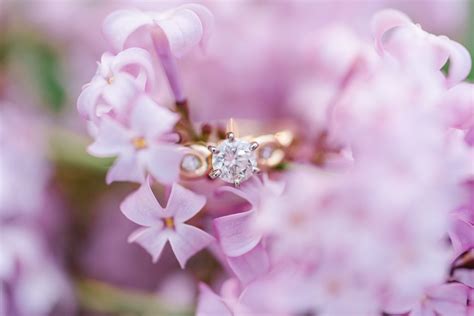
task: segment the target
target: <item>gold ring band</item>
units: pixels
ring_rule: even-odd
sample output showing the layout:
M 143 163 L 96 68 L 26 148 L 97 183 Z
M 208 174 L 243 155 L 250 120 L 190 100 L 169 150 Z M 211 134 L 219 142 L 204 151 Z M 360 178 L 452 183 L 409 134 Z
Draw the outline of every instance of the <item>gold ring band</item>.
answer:
M 181 162 L 180 173 L 181 179 L 200 179 L 208 176 L 212 179 L 219 177 L 224 170 L 217 169 L 213 165 L 213 155 L 219 153 L 218 147 L 222 147 L 223 143 L 234 144 L 237 146 L 243 146 L 247 149 L 241 152 L 244 154 L 251 155 L 250 160 L 255 162 L 248 167 L 253 166 L 252 174 L 261 171 L 267 171 L 277 167 L 284 162 L 287 157 L 288 150 L 294 140 L 294 133 L 289 129 L 282 130 L 274 133 L 259 135 L 247 134 L 241 138 L 237 123 L 231 119 L 227 125 L 225 138 L 219 137 L 216 141 L 210 142 L 191 142 L 185 145 L 188 149 Z M 242 179 L 237 179 L 230 181 L 226 181 L 239 185 Z M 245 160 L 248 156 L 243 156 L 238 153 L 236 155 Z M 214 165 L 216 161 L 214 158 Z

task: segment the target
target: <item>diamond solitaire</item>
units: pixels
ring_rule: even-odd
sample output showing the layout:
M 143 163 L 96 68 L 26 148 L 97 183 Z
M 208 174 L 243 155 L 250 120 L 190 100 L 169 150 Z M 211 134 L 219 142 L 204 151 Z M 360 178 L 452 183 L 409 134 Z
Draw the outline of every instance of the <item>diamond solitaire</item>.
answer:
M 258 172 L 257 163 L 257 158 L 255 152 L 258 146 L 258 142 L 250 142 L 245 140 L 237 139 L 231 131 L 227 135 L 227 139 L 223 141 L 216 146 L 210 146 L 208 147 L 212 154 L 212 169 L 209 175 L 213 179 L 218 177 L 224 181 L 239 186 L 242 182 L 246 180 L 253 174 Z

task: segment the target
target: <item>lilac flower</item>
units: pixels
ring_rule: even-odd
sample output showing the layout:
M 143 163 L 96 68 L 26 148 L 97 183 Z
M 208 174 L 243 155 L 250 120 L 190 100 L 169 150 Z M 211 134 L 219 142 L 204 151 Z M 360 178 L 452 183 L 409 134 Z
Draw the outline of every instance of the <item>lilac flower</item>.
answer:
M 107 174 L 107 184 L 116 181 L 126 181 L 143 182 L 148 172 L 159 181 L 166 183 L 172 183 L 179 176 L 179 165 L 183 152 L 181 147 L 167 142 L 167 137 L 180 117 L 167 109 L 159 106 L 147 96 L 142 93 L 133 102 L 133 108 L 131 113 L 129 126 L 125 126 L 111 118 L 106 117 L 101 122 L 95 142 L 89 146 L 88 151 L 93 155 L 100 157 L 118 156 L 114 164 Z
M 281 197 L 260 201 L 259 226 L 269 242 L 267 246 L 273 266 L 281 262 L 297 261 L 306 272 L 309 267 L 317 267 L 309 271 L 306 279 L 311 285 L 309 291 L 319 298 L 314 309 L 331 314 L 340 314 L 355 308 L 366 313 L 382 309 L 397 313 L 409 311 L 428 287 L 441 283 L 447 277 L 446 272 L 449 268 L 451 250 L 441 242 L 448 231 L 448 213 L 458 206 L 463 196 L 460 184 L 470 176 L 472 162 L 468 146 L 458 138 L 450 137 L 438 103 L 446 88 L 441 79 L 406 77 L 406 72 L 383 62 L 363 76 L 354 78 L 335 105 L 328 137 L 348 147 L 354 159 L 353 164 L 340 170 L 323 171 L 308 167 L 301 170 L 294 168 L 286 182 L 286 189 Z M 422 86 L 419 80 L 423 80 L 424 89 L 414 88 Z M 418 91 L 414 95 L 407 91 Z M 405 87 L 400 90 L 402 82 Z
M 1 304 L 0 311 L 4 315 L 17 315 L 21 316 L 40 315 L 49 315 L 54 311 L 67 314 L 71 312 L 73 307 L 72 298 L 72 291 L 63 272 L 47 253 L 45 245 L 41 241 L 41 236 L 27 226 L 23 227 L 16 225 L 2 225 L 0 228 L 2 232 L 2 238 L 0 238 L 0 246 L 2 250 L 0 257 L 0 274 Z M 8 287 L 10 291 L 4 291 L 4 287 Z
M 210 11 L 204 6 L 197 4 L 185 4 L 176 8 L 162 12 L 148 12 L 125 10 L 119 10 L 109 15 L 104 22 L 103 29 L 106 36 L 112 44 L 118 50 L 122 50 L 132 38 L 138 37 L 136 33 L 142 33 L 138 45 L 142 45 L 143 38 L 151 39 L 155 50 L 160 59 L 161 63 L 168 78 L 169 84 L 177 102 L 183 102 L 185 98 L 178 75 L 175 62 L 174 57 L 181 57 L 191 49 L 200 44 L 203 48 L 208 41 L 213 25 L 213 17 Z
M 454 282 L 440 285 L 429 290 L 417 306 L 413 308 L 409 314 L 411 316 L 440 315 L 472 315 L 474 312 L 474 289 L 459 283 Z
M 455 257 L 470 249 L 474 249 L 474 206 L 470 208 L 463 208 L 455 211 L 451 213 L 451 224 L 449 232 L 450 237 L 455 254 Z
M 197 306 L 196 315 L 199 316 L 207 316 L 218 315 L 227 316 L 240 315 L 244 312 L 249 312 L 239 302 L 239 298 L 241 290 L 238 281 L 234 279 L 229 279 L 222 285 L 221 292 L 221 296 L 218 295 L 211 290 L 206 284 L 202 283 L 199 285 L 200 293 Z
M 184 269 L 186 263 L 189 258 L 213 242 L 214 238 L 205 232 L 193 226 L 183 223 L 198 213 L 206 203 L 206 199 L 202 196 L 196 194 L 177 184 L 173 184 L 170 196 L 166 207 L 162 208 L 156 199 L 151 189 L 150 185 L 147 180 L 137 191 L 128 196 L 121 206 L 121 210 L 127 218 L 136 223 L 145 227 L 139 229 L 129 236 L 129 242 L 137 242 L 151 254 L 155 263 L 158 260 L 165 245 L 168 241 L 182 269 Z
M 253 177 L 242 185 L 241 189 L 237 189 L 229 186 L 220 189 L 221 192 L 227 191 L 241 197 L 249 202 L 251 206 L 251 210 L 244 212 L 228 215 L 214 219 L 214 226 L 217 232 L 220 244 L 224 252 L 227 256 L 234 257 L 240 256 L 252 250 L 261 240 L 262 236 L 252 228 L 252 224 L 255 220 L 256 213 L 258 210 L 261 196 L 269 195 L 271 197 L 281 194 L 283 187 L 282 183 L 272 182 L 266 177 L 262 180 L 256 177 Z
M 449 88 L 466 78 L 470 71 L 471 65 L 471 60 L 470 55 L 466 48 L 456 42 L 451 40 L 445 36 L 435 36 L 422 30 L 420 26 L 412 23 L 408 16 L 396 10 L 383 10 L 374 15 L 372 22 L 375 41 L 375 46 L 379 54 L 383 55 L 386 51 L 390 53 L 397 59 L 403 62 L 417 63 L 422 53 L 424 58 L 422 65 L 427 64 L 437 70 L 441 68 L 446 63 L 449 57 L 450 63 L 450 68 L 446 83 Z M 390 43 L 391 47 L 385 49 L 382 39 L 385 33 L 394 28 L 400 28 L 402 29 Z
M 123 50 L 127 45 L 128 39 L 138 31 L 147 31 L 154 28 L 158 29 L 162 32 L 160 41 L 164 46 L 168 47 L 171 52 L 178 57 L 183 55 L 198 44 L 205 45 L 212 31 L 213 19 L 211 12 L 204 6 L 197 4 L 185 4 L 175 8 L 162 12 L 131 10 L 122 10 L 116 11 L 109 15 L 104 22 L 103 26 L 103 30 L 106 36 L 116 50 Z
M 243 286 L 248 284 L 269 272 L 271 267 L 270 259 L 266 250 L 261 241 L 260 243 L 251 250 L 239 256 L 231 257 L 227 257 L 227 263 L 232 271 L 242 284 Z
M 271 114 L 281 116 L 290 110 L 310 127 L 309 132 L 300 127 L 302 149 L 294 154 L 291 169 L 282 172 L 279 184 L 253 177 L 239 188 L 227 187 L 218 190 L 230 192 L 248 202 L 249 208 L 235 208 L 225 205 L 213 222 L 219 244 L 213 244 L 212 252 L 232 279 L 226 283 L 220 296 L 202 284 L 197 314 L 292 314 L 315 313 L 323 315 L 399 313 L 441 313 L 448 304 L 450 313 L 457 313 L 470 295 L 465 286 L 472 284 L 472 275 L 448 274 L 455 257 L 473 248 L 471 208 L 465 208 L 465 183 L 472 182 L 473 133 L 471 84 L 459 84 L 470 71 L 470 56 L 465 48 L 448 38 L 427 33 L 399 11 L 385 10 L 373 18 L 374 46 L 353 29 L 338 25 L 321 29 L 307 46 L 296 43 L 295 31 L 285 19 L 282 36 L 292 37 L 284 46 L 260 35 L 254 35 L 261 49 L 261 59 L 249 54 L 251 69 L 244 84 L 232 82 L 232 90 L 247 90 L 253 102 L 272 104 Z M 177 121 L 177 115 L 158 107 L 147 97 L 140 95 L 136 100 L 124 102 L 131 113 L 130 119 L 112 114 L 102 118 L 97 139 L 89 150 L 99 156 L 119 155 L 108 176 L 108 182 L 122 179 L 143 182 L 142 186 L 123 202 L 121 209 L 128 218 L 143 227 L 130 236 L 129 241 L 139 243 L 157 261 L 168 240 L 182 268 L 190 257 L 211 243 L 213 238 L 206 232 L 183 223 L 203 208 L 206 199 L 174 183 L 166 209 L 159 205 L 146 178 L 147 173 L 164 183 L 176 182 L 182 150 L 166 141 Z M 163 66 L 178 105 L 185 99 L 174 60 L 208 39 L 212 15 L 200 5 L 185 5 L 165 12 L 119 11 L 109 15 L 104 24 L 104 31 L 117 50 L 132 46 L 149 47 L 151 42 Z M 240 70 L 245 60 L 236 52 L 237 67 L 229 61 L 233 56 L 228 53 L 214 75 L 220 88 L 223 74 L 230 66 Z M 255 24 L 245 24 L 239 19 L 238 27 L 254 34 Z M 203 192 L 209 192 L 212 187 L 203 180 L 194 184 Z M 205 120 L 222 112 L 197 111 Z M 448 279 L 465 283 L 455 287 L 444 283 Z M 446 77 L 440 69 L 449 61 L 450 68 Z M 201 81 L 206 71 L 194 68 Z M 272 55 L 273 47 L 288 53 Z M 231 103 L 243 100 L 230 94 Z M 268 78 L 276 70 L 283 75 Z M 168 146 L 170 153 L 157 152 Z M 260 15 L 244 15 L 248 20 Z M 297 105 L 289 110 L 286 102 Z M 218 104 L 228 104 L 225 97 Z M 271 110 L 257 107 L 264 113 Z M 452 245 L 445 242 L 448 235 Z
M 135 97 L 141 91 L 150 91 L 153 85 L 154 79 L 154 72 L 149 53 L 143 49 L 137 48 L 129 48 L 119 53 L 115 56 L 109 53 L 103 54 L 97 70 L 96 74 L 89 83 L 84 86 L 77 102 L 77 106 L 79 113 L 89 120 L 96 122 L 104 114 L 120 116 L 126 115 L 129 109 L 125 108 L 130 104 L 131 99 Z

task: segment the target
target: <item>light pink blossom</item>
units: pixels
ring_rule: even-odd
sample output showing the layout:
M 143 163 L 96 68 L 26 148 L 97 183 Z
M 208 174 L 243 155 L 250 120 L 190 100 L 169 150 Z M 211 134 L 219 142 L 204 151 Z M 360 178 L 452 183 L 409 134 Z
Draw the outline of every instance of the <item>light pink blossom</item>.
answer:
M 137 10 L 123 10 L 115 11 L 106 18 L 103 25 L 104 34 L 116 50 L 121 50 L 125 48 L 130 37 L 137 31 L 143 28 L 154 29 L 152 28 L 160 29 L 162 33 L 162 37 L 159 41 L 164 45 L 163 49 L 167 46 L 173 54 L 178 57 L 183 55 L 198 44 L 205 45 L 210 36 L 213 25 L 213 18 L 211 12 L 204 6 L 197 4 L 185 4 L 172 9 L 160 12 L 151 11 L 145 12 Z
M 129 48 L 119 53 L 115 56 L 109 53 L 104 53 L 98 66 L 97 72 L 90 82 L 84 86 L 77 102 L 77 106 L 79 113 L 89 120 L 97 122 L 100 117 L 105 114 L 121 117 L 126 116 L 130 109 L 125 108 L 135 96 L 142 91 L 150 91 L 154 83 L 154 72 L 150 55 L 147 51 L 139 48 Z
M 231 257 L 227 257 L 227 262 L 232 271 L 242 284 L 246 285 L 264 275 L 270 270 L 271 266 L 270 259 L 266 250 L 261 242 L 251 250 L 239 256 Z
M 3 225 L 0 227 L 2 234 L 0 244 L 2 251 L 0 255 L 0 288 L 3 302 L 0 311 L 4 308 L 10 311 L 15 310 L 17 315 L 21 316 L 40 315 L 50 315 L 54 310 L 60 313 L 71 313 L 73 293 L 63 272 L 48 253 L 40 235 L 27 226 L 23 227 L 18 225 Z M 9 287 L 8 296 L 3 287 Z
M 128 238 L 129 242 L 135 242 L 139 244 L 148 251 L 153 258 L 154 263 L 158 260 L 165 245 L 169 241 L 172 249 L 181 267 L 184 268 L 189 258 L 213 242 L 214 238 L 207 233 L 191 225 L 185 224 L 185 222 L 193 217 L 202 209 L 206 202 L 205 197 L 196 194 L 186 189 L 178 184 L 173 184 L 171 192 L 167 204 L 165 208 L 161 207 L 154 195 L 151 189 L 150 185 L 147 181 L 136 191 L 126 198 L 126 199 L 121 205 L 121 211 L 130 220 L 144 227 L 137 230 Z
M 252 315 L 256 312 L 247 306 L 242 301 L 242 289 L 237 279 L 228 279 L 223 283 L 220 291 L 220 295 L 218 295 L 204 283 L 200 283 L 199 288 L 199 295 L 196 312 L 196 316 L 212 316 L 216 315 L 229 316 L 237 316 Z M 280 314 L 271 314 L 276 316 Z
M 249 202 L 251 206 L 251 210 L 221 217 L 214 219 L 214 226 L 216 230 L 220 244 L 224 252 L 227 256 L 234 257 L 240 256 L 250 251 L 261 241 L 262 235 L 257 232 L 253 229 L 252 224 L 258 211 L 261 196 L 268 195 L 271 197 L 281 194 L 283 187 L 282 183 L 274 182 L 270 180 L 266 177 L 261 180 L 257 177 L 253 177 L 247 181 L 238 189 L 228 186 L 220 189 L 221 192 L 227 191 L 241 197 Z
M 179 172 L 179 166 L 183 151 L 181 147 L 167 141 L 167 137 L 172 131 L 174 126 L 179 119 L 178 115 L 165 108 L 161 107 L 143 93 L 137 97 L 133 102 L 129 125 L 125 126 L 111 118 L 105 117 L 101 122 L 95 142 L 88 147 L 89 153 L 98 157 L 107 157 L 118 156 L 114 164 L 110 169 L 107 175 L 107 184 L 116 181 L 125 181 L 144 182 L 147 172 L 160 182 L 170 183 L 177 179 Z
M 419 304 L 413 308 L 409 314 L 411 316 L 444 315 L 461 316 L 474 314 L 474 289 L 459 283 L 453 282 L 455 283 L 449 283 L 436 286 L 429 290 Z
M 449 233 L 453 248 L 456 256 L 457 256 L 470 249 L 474 249 L 474 214 L 473 209 L 464 208 L 451 213 L 451 224 Z
M 199 4 L 185 4 L 176 8 L 161 12 L 156 12 L 152 11 L 146 12 L 135 10 L 119 10 L 109 15 L 104 22 L 103 26 L 103 30 L 106 36 L 115 48 L 115 49 L 120 50 L 127 46 L 133 37 L 135 45 L 148 46 L 150 39 L 160 60 L 167 77 L 176 101 L 183 102 L 185 98 L 181 82 L 178 74 L 175 57 L 181 57 L 198 45 L 204 48 L 208 40 L 212 30 L 213 24 L 213 15 L 207 8 Z
M 451 40 L 445 36 L 436 36 L 422 30 L 420 26 L 412 23 L 409 17 L 399 11 L 393 10 L 382 10 L 374 15 L 372 22 L 372 26 L 375 39 L 375 46 L 378 53 L 382 55 L 387 52 L 401 62 L 409 62 L 415 69 L 424 64 L 427 64 L 437 70 L 442 68 L 449 58 L 450 62 L 449 73 L 446 80 L 447 87 L 451 87 L 466 78 L 470 71 L 471 65 L 471 60 L 470 55 L 466 48 L 456 42 Z M 397 31 L 387 48 L 383 43 L 383 36 L 390 30 L 395 28 L 402 29 Z M 423 55 L 423 62 L 419 61 Z

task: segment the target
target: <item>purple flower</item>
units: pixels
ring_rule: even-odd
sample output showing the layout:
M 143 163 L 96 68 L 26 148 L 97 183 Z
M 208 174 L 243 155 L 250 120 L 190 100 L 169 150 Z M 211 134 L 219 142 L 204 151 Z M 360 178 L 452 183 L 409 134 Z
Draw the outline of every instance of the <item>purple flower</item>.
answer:
M 205 7 L 198 4 L 185 4 L 176 8 L 161 12 L 144 12 L 136 10 L 119 10 L 109 15 L 104 22 L 103 26 L 103 30 L 106 36 L 112 44 L 118 50 L 122 50 L 132 39 L 140 38 L 133 44 L 144 46 L 151 40 L 155 51 L 159 57 L 172 91 L 177 102 L 183 102 L 185 98 L 182 86 L 178 74 L 175 57 L 180 57 L 184 55 L 194 47 L 200 44 L 203 49 L 207 42 L 211 33 L 213 25 L 213 14 Z M 137 33 L 141 33 L 139 37 Z
M 214 226 L 217 232 L 220 244 L 225 254 L 230 257 L 235 257 L 243 255 L 251 250 L 261 241 L 262 235 L 253 228 L 251 223 L 255 222 L 256 212 L 258 212 L 259 204 L 262 197 L 270 196 L 269 198 L 281 194 L 283 190 L 283 183 L 280 183 L 271 181 L 265 176 L 262 182 L 257 176 L 244 183 L 240 189 L 228 186 L 220 188 L 220 192 L 227 191 L 241 197 L 249 202 L 251 206 L 251 210 L 244 212 L 229 215 L 220 217 L 214 220 Z
M 172 52 L 175 56 L 179 57 L 183 55 L 198 44 L 205 45 L 211 33 L 213 25 L 213 17 L 211 12 L 204 6 L 197 4 L 185 4 L 178 7 L 165 11 L 159 12 L 153 11 L 145 12 L 137 10 L 122 10 L 116 11 L 109 15 L 104 22 L 103 26 L 103 30 L 107 38 L 116 50 L 121 50 L 125 48 L 130 37 L 136 36 L 135 32 L 140 31 L 148 32 L 149 30 L 156 29 L 161 32 L 161 37 L 160 42 Z
M 119 53 L 115 56 L 109 53 L 104 53 L 98 66 L 97 72 L 90 82 L 84 86 L 77 102 L 77 107 L 80 114 L 89 120 L 97 122 L 100 117 L 105 114 L 120 116 L 127 114 L 127 107 L 132 99 L 141 91 L 150 91 L 154 83 L 154 72 L 150 55 L 147 51 L 139 48 L 129 48 Z
M 207 246 L 214 241 L 213 237 L 207 233 L 193 226 L 183 223 L 198 213 L 206 203 L 205 197 L 196 194 L 186 189 L 178 184 L 173 184 L 170 196 L 166 207 L 162 208 L 156 199 L 151 189 L 150 185 L 147 180 L 139 189 L 126 198 L 121 207 L 122 213 L 130 220 L 145 227 L 139 229 L 130 235 L 129 242 L 136 242 L 148 251 L 153 258 L 154 263 L 158 260 L 165 245 L 168 241 L 181 267 L 184 269 L 187 260 L 196 253 Z
M 179 166 L 183 152 L 182 147 L 168 142 L 169 134 L 180 117 L 167 109 L 159 106 L 149 97 L 143 94 L 133 100 L 133 109 L 130 115 L 130 124 L 126 126 L 108 117 L 104 118 L 101 122 L 95 142 L 87 148 L 90 154 L 100 157 L 118 156 L 114 164 L 107 174 L 107 184 L 116 181 L 125 181 L 144 182 L 147 172 L 160 182 L 171 183 L 179 177 Z
M 241 292 L 240 286 L 237 280 L 233 279 L 228 279 L 223 283 L 221 290 L 221 295 L 218 295 L 204 283 L 199 284 L 200 293 L 197 306 L 196 315 L 199 316 L 207 316 L 220 315 L 224 316 L 243 315 L 244 312 L 249 312 L 240 304 L 239 299 Z
M 73 312 L 73 292 L 64 273 L 54 260 L 54 256 L 49 254 L 41 236 L 27 226 L 11 225 L 2 225 L 0 228 L 2 232 L 2 238 L 0 238 L 0 247 L 3 251 L 0 255 L 0 314 L 25 316 L 36 315 L 49 315 L 54 311 L 67 315 Z
M 450 62 L 449 73 L 446 80 L 447 87 L 451 87 L 455 85 L 466 78 L 470 71 L 471 65 L 471 60 L 470 55 L 466 48 L 456 42 L 451 40 L 445 36 L 435 36 L 427 32 L 422 30 L 420 26 L 412 23 L 409 17 L 399 11 L 387 9 L 379 12 L 375 14 L 372 20 L 372 26 L 375 39 L 375 47 L 378 53 L 384 55 L 386 51 L 401 62 L 419 63 L 423 57 L 422 63 L 432 67 L 436 70 L 440 70 L 449 58 Z M 394 28 L 400 28 L 399 32 L 391 42 L 388 49 L 383 45 L 383 35 Z
M 449 232 L 450 237 L 455 254 L 455 256 L 459 255 L 468 250 L 474 248 L 474 205 L 470 208 L 463 208 L 451 213 L 451 224 Z M 471 195 L 474 192 L 470 192 Z
M 418 305 L 413 308 L 409 315 L 414 316 L 441 315 L 450 315 L 455 316 L 474 315 L 474 289 L 471 288 L 460 283 L 447 283 L 434 287 L 428 291 L 425 296 Z

